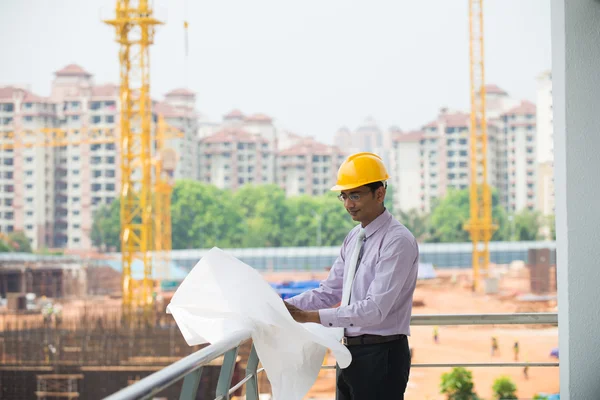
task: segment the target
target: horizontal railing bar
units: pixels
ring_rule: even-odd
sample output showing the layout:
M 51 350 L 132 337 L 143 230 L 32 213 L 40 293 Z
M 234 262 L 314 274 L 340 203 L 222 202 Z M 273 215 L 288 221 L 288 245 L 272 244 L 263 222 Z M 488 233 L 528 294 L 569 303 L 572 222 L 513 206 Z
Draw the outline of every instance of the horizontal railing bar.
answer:
M 258 376 L 258 374 L 264 371 L 264 368 L 261 368 L 257 370 L 255 374 L 253 373 L 248 375 L 235 385 L 229 390 L 229 395 L 231 395 L 254 376 Z M 218 397 L 217 399 L 214 400 L 218 400 Z
M 494 363 L 423 363 L 411 364 L 411 368 L 415 367 L 420 368 L 454 367 L 526 367 L 524 366 L 533 367 L 558 367 L 560 363 L 556 362 L 509 362 L 505 363 L 501 362 Z M 337 367 L 334 365 L 325 365 L 320 369 L 334 369 Z
M 517 324 L 521 325 L 530 324 L 541 324 L 558 325 L 558 317 L 557 313 L 507 313 L 503 314 L 499 313 L 497 314 L 452 314 L 438 315 L 434 314 L 430 315 L 412 315 L 410 324 L 413 326 L 425 326 L 438 325 L 442 326 L 455 325 L 486 325 Z
M 250 332 L 237 332 L 227 339 L 208 346 L 142 379 L 134 384 L 123 389 L 105 398 L 105 400 L 124 400 L 146 398 L 155 394 L 168 387 L 181 379 L 186 375 L 207 364 L 218 357 L 222 356 L 226 352 L 239 345 L 250 338 Z
M 528 363 L 522 362 L 509 362 L 505 363 L 501 362 L 494 363 L 424 363 L 412 364 L 411 367 L 427 368 L 446 367 L 526 367 L 524 366 L 533 367 L 558 367 L 560 363 L 556 362 L 532 362 Z

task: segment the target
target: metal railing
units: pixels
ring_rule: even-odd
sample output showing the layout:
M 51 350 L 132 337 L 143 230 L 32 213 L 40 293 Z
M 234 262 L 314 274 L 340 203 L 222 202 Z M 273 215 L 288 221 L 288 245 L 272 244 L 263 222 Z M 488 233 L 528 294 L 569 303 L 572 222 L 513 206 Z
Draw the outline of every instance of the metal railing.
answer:
M 246 384 L 246 400 L 258 400 L 258 374 L 263 370 L 257 368 L 259 360 L 253 345 L 248 360 L 244 378 L 232 387 L 231 385 L 238 352 L 240 345 L 250 339 L 250 335 L 246 333 L 237 333 L 224 340 L 210 345 L 158 371 L 106 398 L 106 400 L 121 400 L 148 399 L 183 379 L 183 384 L 179 400 L 190 400 L 195 399 L 198 389 L 203 368 L 218 357 L 224 356 L 216 388 L 216 400 L 226 400 L 242 386 Z M 556 313 L 520 313 L 516 314 L 486 314 L 414 315 L 411 319 L 411 326 L 428 326 L 489 325 L 558 325 L 558 317 Z M 521 366 L 540 367 L 559 367 L 559 362 L 533 362 L 459 363 L 432 363 L 412 364 L 411 367 L 431 368 L 436 367 L 517 367 Z M 333 369 L 335 365 L 324 365 L 322 369 Z

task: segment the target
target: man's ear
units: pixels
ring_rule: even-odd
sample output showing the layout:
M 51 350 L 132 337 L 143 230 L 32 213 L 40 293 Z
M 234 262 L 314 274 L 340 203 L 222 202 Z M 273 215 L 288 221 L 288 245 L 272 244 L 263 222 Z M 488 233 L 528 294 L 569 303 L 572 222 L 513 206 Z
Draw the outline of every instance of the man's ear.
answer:
M 385 187 L 381 186 L 377 191 L 377 195 L 376 197 L 378 201 L 383 203 L 384 199 L 385 199 L 386 189 Z

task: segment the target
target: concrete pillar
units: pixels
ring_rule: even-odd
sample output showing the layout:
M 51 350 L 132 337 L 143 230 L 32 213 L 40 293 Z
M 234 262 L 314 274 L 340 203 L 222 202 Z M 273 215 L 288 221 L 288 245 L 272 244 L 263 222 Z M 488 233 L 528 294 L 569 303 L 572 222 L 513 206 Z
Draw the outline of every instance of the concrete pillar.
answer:
M 600 305 L 598 298 L 600 291 L 600 71 L 600 0 L 552 0 L 552 57 L 554 126 L 555 144 L 555 181 L 556 207 L 560 373 L 561 400 L 597 399 L 600 393 Z

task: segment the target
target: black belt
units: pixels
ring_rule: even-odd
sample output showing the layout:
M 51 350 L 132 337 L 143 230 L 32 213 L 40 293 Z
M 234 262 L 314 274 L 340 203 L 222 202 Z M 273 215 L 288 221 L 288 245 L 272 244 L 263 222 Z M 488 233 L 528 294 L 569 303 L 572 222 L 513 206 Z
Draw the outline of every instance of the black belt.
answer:
M 380 344 L 395 341 L 401 339 L 407 335 L 401 334 L 385 336 L 364 334 L 366 335 L 347 337 L 342 337 L 342 344 L 348 346 L 361 345 Z

